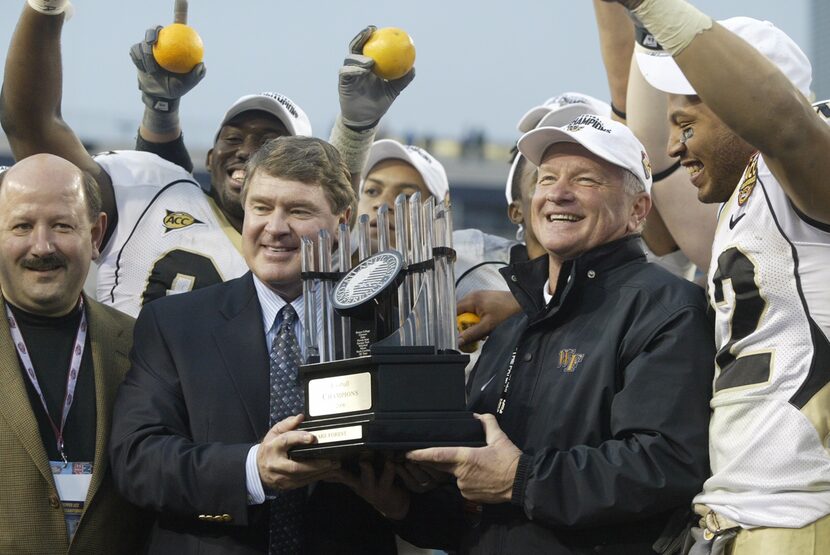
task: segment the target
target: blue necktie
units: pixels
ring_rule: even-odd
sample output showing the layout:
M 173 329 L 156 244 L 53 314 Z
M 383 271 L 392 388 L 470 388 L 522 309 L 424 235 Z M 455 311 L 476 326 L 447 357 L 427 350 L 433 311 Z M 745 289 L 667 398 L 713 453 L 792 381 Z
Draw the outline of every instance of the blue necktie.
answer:
M 300 349 L 294 329 L 294 323 L 297 316 L 293 307 L 289 303 L 281 309 L 282 321 L 273 340 L 270 356 L 270 426 L 289 416 L 299 414 L 303 409 L 303 395 L 298 376 L 298 369 L 300 361 Z M 299 488 L 294 490 L 278 492 L 276 497 L 271 503 L 271 510 L 269 544 L 269 555 L 297 554 L 302 552 L 302 527 L 304 506 L 307 494 L 305 488 Z

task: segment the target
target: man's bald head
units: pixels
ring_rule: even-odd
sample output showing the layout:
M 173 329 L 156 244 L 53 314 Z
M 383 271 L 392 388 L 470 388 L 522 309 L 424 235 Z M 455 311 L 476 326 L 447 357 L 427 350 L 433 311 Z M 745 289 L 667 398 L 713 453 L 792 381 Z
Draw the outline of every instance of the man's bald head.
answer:
M 77 305 L 91 261 L 99 257 L 99 249 L 106 225 L 106 215 L 100 211 L 100 198 L 94 180 L 88 179 L 80 169 L 64 159 L 49 154 L 38 154 L 22 160 L 4 174 L 0 188 L 0 289 L 5 300 L 16 307 L 33 314 L 52 317 L 62 316 L 72 311 Z
M 30 156 L 22 160 L 11 167 L 0 173 L 0 196 L 2 196 L 2 188 L 6 186 L 17 186 L 30 187 L 38 184 L 65 183 L 74 183 L 81 189 L 90 222 L 96 222 L 102 209 L 102 201 L 99 187 L 94 177 L 83 171 L 72 163 L 56 155 L 42 153 Z

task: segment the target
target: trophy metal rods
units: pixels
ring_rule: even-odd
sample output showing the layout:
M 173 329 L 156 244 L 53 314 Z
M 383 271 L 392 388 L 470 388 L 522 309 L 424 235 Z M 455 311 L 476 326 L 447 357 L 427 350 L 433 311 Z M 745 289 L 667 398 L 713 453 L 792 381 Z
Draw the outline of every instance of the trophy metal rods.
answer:
M 346 224 L 341 224 L 337 233 L 337 273 L 333 273 L 332 238 L 327 230 L 319 230 L 316 244 L 309 238 L 302 238 L 303 291 L 305 298 L 304 355 L 307 362 L 313 356 L 322 363 L 367 354 L 367 345 L 383 342 L 384 347 L 431 347 L 436 353 L 457 351 L 457 339 L 455 324 L 454 251 L 452 247 L 452 217 L 449 199 L 438 202 L 432 196 L 422 203 L 420 192 L 408 198 L 402 194 L 395 199 L 393 228 L 389 206 L 384 204 L 379 208 L 377 216 L 377 253 L 373 256 L 368 214 L 358 218 L 356 233 L 358 262 L 352 264 L 350 231 Z M 375 286 L 378 295 L 369 294 L 355 306 L 366 306 L 358 311 L 339 306 L 337 314 L 332 305 L 333 279 L 358 271 L 351 279 L 351 287 L 362 293 Z M 366 261 L 374 262 L 378 255 L 396 250 L 402 261 L 398 278 L 382 282 L 385 293 L 381 294 L 380 285 L 373 285 L 372 270 L 367 270 Z M 317 322 L 316 314 L 321 314 L 321 324 Z M 339 326 L 333 325 L 337 318 Z

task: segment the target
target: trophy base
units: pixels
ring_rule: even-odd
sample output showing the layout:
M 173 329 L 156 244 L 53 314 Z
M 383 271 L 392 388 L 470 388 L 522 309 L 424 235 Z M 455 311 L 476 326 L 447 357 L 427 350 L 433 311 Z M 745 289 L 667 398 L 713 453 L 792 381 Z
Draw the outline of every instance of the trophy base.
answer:
M 480 447 L 486 445 L 482 425 L 466 408 L 464 369 L 469 357 L 455 353 L 427 354 L 419 347 L 375 348 L 369 356 L 324 363 L 309 364 L 300 367 L 300 379 L 303 385 L 307 418 L 298 428 L 313 433 L 318 440 L 315 444 L 295 447 L 288 453 L 292 459 L 361 457 L 363 453 L 379 452 L 402 453 L 414 449 L 442 446 Z
M 485 445 L 483 428 L 480 422 L 474 418 L 471 412 L 455 412 L 372 414 L 363 415 L 350 419 L 339 419 L 337 423 L 324 424 L 317 422 L 302 423 L 299 428 L 313 433 L 319 441 L 313 445 L 295 447 L 290 452 L 290 458 L 297 460 L 316 458 L 348 458 L 357 457 L 366 452 L 386 452 L 391 455 L 421 448 L 450 446 L 480 447 Z

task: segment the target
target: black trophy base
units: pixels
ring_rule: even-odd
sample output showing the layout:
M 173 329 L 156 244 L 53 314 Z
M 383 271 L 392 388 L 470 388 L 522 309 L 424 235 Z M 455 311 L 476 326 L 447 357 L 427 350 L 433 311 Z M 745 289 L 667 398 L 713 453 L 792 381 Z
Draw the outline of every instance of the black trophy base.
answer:
M 296 460 L 315 458 L 351 458 L 369 452 L 384 452 L 391 456 L 411 450 L 431 447 L 452 446 L 480 447 L 485 445 L 482 424 L 469 412 L 431 413 L 404 413 L 363 415 L 358 420 L 328 425 L 321 425 L 313 423 L 302 423 L 299 428 L 326 439 L 342 436 L 351 438 L 342 440 L 297 447 L 291 450 L 290 457 Z
M 292 459 L 333 458 L 337 459 L 371 457 L 380 453 L 392 457 L 414 449 L 444 446 L 480 447 L 486 445 L 481 423 L 466 408 L 464 369 L 469 356 L 457 354 L 424 354 L 423 349 L 398 347 L 364 357 L 300 366 L 300 378 L 304 388 L 307 418 L 298 428 L 313 433 L 317 438 L 317 443 L 293 448 L 289 454 Z

